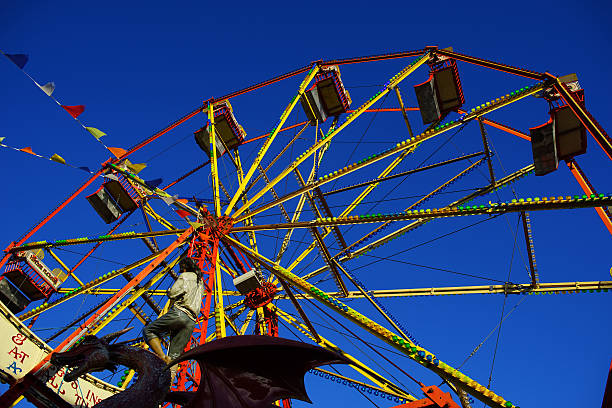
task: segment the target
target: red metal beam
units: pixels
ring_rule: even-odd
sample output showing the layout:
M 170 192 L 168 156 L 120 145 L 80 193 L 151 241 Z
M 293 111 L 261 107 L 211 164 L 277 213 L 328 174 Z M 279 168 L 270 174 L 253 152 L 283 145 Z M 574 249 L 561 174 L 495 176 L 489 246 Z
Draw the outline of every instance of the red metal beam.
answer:
M 176 248 L 192 234 L 194 228 L 188 228 L 169 246 L 153 260 L 138 274 L 127 284 L 108 300 L 91 316 L 53 350 L 53 352 L 59 352 L 64 351 L 74 343 L 87 329 L 91 325 L 107 313 L 136 285 L 140 284 L 145 277 L 150 273 Z M 37 378 L 35 374 L 44 369 L 51 357 L 52 353 L 50 353 L 32 368 L 28 374 L 22 380 L 17 382 L 8 389 L 0 398 L 0 407 L 10 407 L 28 388 L 34 384 L 34 380 Z
M 308 65 L 278 76 L 272 78 L 262 82 L 257 83 L 248 87 L 242 89 L 213 99 L 213 101 L 218 101 L 235 97 L 252 91 L 294 76 L 307 71 L 312 67 L 312 64 L 308 64 Z
M 571 160 L 566 162 L 566 163 L 572 174 L 576 179 L 582 188 L 586 195 L 597 194 L 597 193 L 587 178 L 586 175 L 578 165 L 574 158 Z M 608 209 L 601 207 L 596 207 L 595 209 L 606 227 L 612 235 L 612 220 Z
M 304 121 L 281 129 L 278 133 L 295 128 L 301 126 L 302 126 L 308 122 Z M 266 133 L 266 134 L 261 135 L 247 140 L 242 143 L 242 145 L 261 139 L 270 135 L 270 133 Z
M 426 48 L 431 48 L 435 53 L 459 60 L 465 62 L 508 73 L 536 80 L 542 80 L 547 79 L 546 74 L 534 71 L 516 67 L 467 55 L 443 49 L 437 49 L 437 47 L 426 47 Z
M 604 391 L 604 395 L 602 403 L 602 408 L 608 408 L 612 406 L 612 363 L 611 363 L 607 381 L 605 390 Z
M 527 141 L 531 141 L 530 135 L 528 135 L 518 130 L 508 126 L 492 120 L 482 117 L 481 118 L 483 123 L 501 130 L 519 137 Z M 463 110 L 459 109 L 458 113 L 462 114 L 466 114 L 467 112 Z
M 566 85 L 558 82 L 556 77 L 547 73 L 548 77 L 555 80 L 554 88 L 568 105 L 573 112 L 593 137 L 606 154 L 611 161 L 612 159 L 612 140 L 601 126 L 568 89 Z
M 112 162 L 115 163 L 127 157 L 156 139 L 193 117 L 204 109 L 204 106 L 200 106 L 194 110 L 153 135 L 145 140 L 132 147 L 123 155 L 118 159 L 113 160 Z
M 41 221 L 21 238 L 19 241 L 11 243 L 5 250 L 5 255 L 0 261 L 0 269 L 6 263 L 10 256 L 10 252 L 6 252 L 13 247 L 21 245 L 65 207 L 69 203 L 75 198 L 83 191 L 95 180 L 102 174 L 102 170 L 99 170 L 78 189 L 74 192 L 65 200 Z
M 340 65 L 358 63 L 379 61 L 393 59 L 411 57 L 424 55 L 423 54 L 428 50 L 424 49 L 416 50 L 382 54 L 368 56 L 356 57 L 324 61 L 320 64 L 325 66 L 332 65 Z

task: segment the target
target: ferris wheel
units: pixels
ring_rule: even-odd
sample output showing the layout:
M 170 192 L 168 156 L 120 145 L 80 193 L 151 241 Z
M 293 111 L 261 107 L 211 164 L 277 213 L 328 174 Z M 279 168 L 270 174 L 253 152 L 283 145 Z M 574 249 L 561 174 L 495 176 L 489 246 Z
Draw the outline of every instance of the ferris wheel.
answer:
M 585 96 L 575 73 L 559 77 L 434 47 L 365 57 L 316 61 L 296 70 L 210 100 L 130 149 L 107 148 L 113 156 L 31 230 L 5 247 L 0 293 L 4 348 L 2 378 L 12 385 L 0 400 L 10 405 L 23 396 L 38 406 L 89 406 L 130 386 L 137 374 L 127 369 L 63 383 L 63 370 L 49 367 L 50 351 L 66 351 L 88 335 L 131 327 L 133 346 L 145 346 L 138 330 L 168 309 L 165 293 L 177 277 L 176 266 L 185 255 L 198 260 L 207 287 L 198 321 L 188 348 L 223 337 L 252 334 L 294 338 L 342 353 L 353 364 L 312 369 L 309 376 L 328 385 L 335 398 L 360 401 L 365 406 L 403 407 L 470 406 L 477 399 L 492 407 L 519 407 L 508 387 L 491 387 L 492 373 L 461 368 L 493 336 L 516 308 L 530 296 L 609 292 L 612 281 L 554 280 L 549 273 L 541 282 L 535 254 L 553 254 L 561 249 L 551 240 L 534 241 L 531 219 L 545 213 L 540 223 L 550 230 L 577 212 L 589 222 L 583 228 L 612 231 L 609 194 L 595 188 L 578 161 L 612 157 L 612 140 L 586 108 Z M 504 300 L 498 325 L 461 361 L 444 357 L 454 351 L 452 340 L 441 349 L 429 346 L 420 333 L 437 321 L 424 313 L 422 303 L 451 298 L 465 320 L 472 314 L 462 295 L 481 295 Z M 183 362 L 172 390 L 189 391 L 198 387 L 202 374 L 197 366 Z M 482 271 L 485 264 L 506 269 L 486 275 L 453 267 L 455 261 Z M 52 236 L 46 238 L 44 226 L 63 216 Z M 180 129 L 185 136 L 175 143 L 161 137 Z M 263 122 L 273 126 L 269 131 L 250 136 Z M 151 155 L 151 163 L 137 163 L 139 155 Z M 287 400 L 277 403 L 286 408 L 302 403 Z M 569 235 L 564 245 L 577 245 Z M 511 309 L 507 299 L 519 299 Z

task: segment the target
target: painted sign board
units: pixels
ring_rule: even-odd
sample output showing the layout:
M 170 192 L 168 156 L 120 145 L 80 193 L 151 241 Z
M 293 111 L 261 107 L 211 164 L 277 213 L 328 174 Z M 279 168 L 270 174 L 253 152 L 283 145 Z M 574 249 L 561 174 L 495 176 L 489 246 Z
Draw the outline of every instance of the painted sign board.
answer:
M 53 350 L 33 333 L 18 319 L 12 314 L 4 304 L 0 303 L 0 374 L 6 382 L 12 382 L 23 377 L 39 362 Z M 87 374 L 72 382 L 68 383 L 63 381 L 65 368 L 52 367 L 49 371 L 43 375 L 42 380 L 48 388 L 58 394 L 62 399 L 75 407 L 82 408 L 88 408 L 122 390 L 91 375 Z

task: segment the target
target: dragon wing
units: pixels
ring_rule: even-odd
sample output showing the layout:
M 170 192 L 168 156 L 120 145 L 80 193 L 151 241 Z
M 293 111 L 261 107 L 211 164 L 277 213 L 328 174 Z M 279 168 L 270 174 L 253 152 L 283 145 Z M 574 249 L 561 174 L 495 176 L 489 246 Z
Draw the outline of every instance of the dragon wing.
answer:
M 306 392 L 304 384 L 304 376 L 307 371 L 317 366 L 335 363 L 349 363 L 346 359 L 338 354 L 320 347 L 286 339 L 264 336 L 246 335 L 228 337 L 211 342 L 192 349 L 169 364 L 171 365 L 187 360 L 196 360 L 202 372 L 200 385 L 187 405 L 188 408 L 270 408 L 274 401 L 290 398 L 311 402 Z

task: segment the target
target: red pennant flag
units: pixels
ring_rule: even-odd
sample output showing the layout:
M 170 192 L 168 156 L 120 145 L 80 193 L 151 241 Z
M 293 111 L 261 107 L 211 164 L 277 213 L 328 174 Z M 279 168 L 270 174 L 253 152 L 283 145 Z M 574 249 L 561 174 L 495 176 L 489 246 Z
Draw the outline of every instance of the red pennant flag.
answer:
M 79 115 L 83 113 L 85 109 L 85 105 L 81 105 L 71 106 L 61 105 L 72 117 L 76 119 Z
M 180 210 L 175 210 L 178 215 L 184 218 L 190 215 L 191 215 L 191 213 L 185 210 L 182 210 L 178 209 Z
M 128 152 L 124 149 L 115 147 L 109 147 L 108 150 L 114 155 L 118 158 L 120 158 Z
M 31 148 L 32 147 L 25 147 L 21 149 L 18 150 L 31 154 L 35 155 L 34 154 L 34 153 Z
M 188 200 L 186 199 L 178 199 L 175 201 L 177 201 L 183 204 L 187 204 L 188 202 Z

